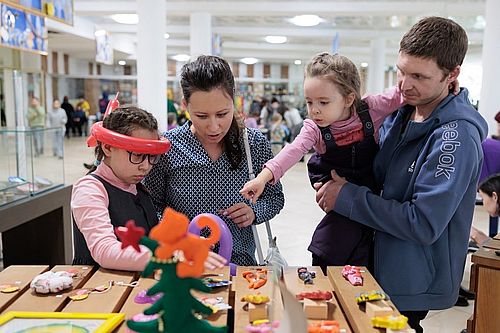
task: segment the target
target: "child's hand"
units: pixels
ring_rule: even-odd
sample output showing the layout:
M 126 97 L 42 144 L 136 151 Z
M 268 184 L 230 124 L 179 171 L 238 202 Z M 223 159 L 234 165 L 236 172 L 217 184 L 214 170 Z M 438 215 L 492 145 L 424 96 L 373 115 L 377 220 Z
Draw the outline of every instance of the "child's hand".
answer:
M 240 193 L 245 199 L 249 200 L 253 203 L 255 203 L 262 193 L 265 187 L 266 182 L 258 178 L 248 181 L 240 191 Z
M 204 264 L 205 269 L 209 270 L 213 270 L 216 268 L 220 268 L 224 266 L 227 262 L 227 260 L 223 257 L 218 254 L 211 251 L 210 251 L 208 256 Z
M 255 179 L 251 180 L 245 184 L 240 193 L 245 199 L 250 200 L 254 205 L 260 196 L 264 190 L 266 183 L 273 180 L 273 174 L 268 168 L 264 168 Z

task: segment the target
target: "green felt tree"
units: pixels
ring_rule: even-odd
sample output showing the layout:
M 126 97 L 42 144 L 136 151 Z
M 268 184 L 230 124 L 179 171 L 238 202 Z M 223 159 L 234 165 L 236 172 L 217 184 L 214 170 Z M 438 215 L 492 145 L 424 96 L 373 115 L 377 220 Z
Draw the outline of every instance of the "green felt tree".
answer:
M 143 312 L 146 315 L 159 314 L 160 318 L 152 321 L 142 322 L 138 322 L 131 320 L 127 320 L 127 326 L 134 331 L 142 333 L 177 333 L 181 332 L 186 333 L 222 333 L 227 332 L 227 327 L 215 327 L 210 325 L 207 321 L 197 318 L 194 313 L 195 312 L 207 315 L 211 314 L 212 310 L 192 296 L 190 290 L 193 289 L 205 292 L 210 292 L 210 288 L 203 284 L 202 280 L 195 278 L 179 278 L 177 275 L 177 265 L 178 263 L 176 259 L 159 259 L 153 256 L 141 276 L 151 276 L 155 270 L 160 269 L 162 273 L 159 281 L 147 291 L 147 295 L 152 296 L 162 291 L 163 296 Z M 145 245 L 154 253 L 159 244 L 157 241 L 146 237 L 142 237 L 139 243 Z

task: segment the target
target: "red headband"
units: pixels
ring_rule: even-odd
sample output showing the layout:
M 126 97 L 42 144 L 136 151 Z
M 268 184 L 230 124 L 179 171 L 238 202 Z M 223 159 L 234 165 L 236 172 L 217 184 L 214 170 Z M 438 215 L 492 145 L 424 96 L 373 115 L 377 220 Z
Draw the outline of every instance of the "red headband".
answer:
M 111 146 L 122 149 L 139 153 L 152 154 L 156 155 L 166 153 L 169 149 L 171 145 L 167 139 L 163 137 L 157 140 L 152 140 L 133 137 L 121 134 L 105 128 L 103 126 L 101 121 L 93 125 L 91 129 L 91 134 L 87 140 L 87 145 L 90 147 L 95 147 L 98 142 L 111 145 Z
M 142 153 L 156 155 L 166 153 L 170 148 L 171 144 L 166 138 L 162 137 L 157 140 L 154 140 L 138 138 L 118 133 L 109 129 L 103 127 L 102 121 L 96 123 L 92 126 L 90 135 L 87 140 L 87 144 L 89 147 L 93 147 L 97 146 L 97 142 L 108 144 L 114 147 L 138 153 Z M 114 99 L 109 101 L 103 119 L 112 111 L 119 107 L 118 96 L 118 92 Z

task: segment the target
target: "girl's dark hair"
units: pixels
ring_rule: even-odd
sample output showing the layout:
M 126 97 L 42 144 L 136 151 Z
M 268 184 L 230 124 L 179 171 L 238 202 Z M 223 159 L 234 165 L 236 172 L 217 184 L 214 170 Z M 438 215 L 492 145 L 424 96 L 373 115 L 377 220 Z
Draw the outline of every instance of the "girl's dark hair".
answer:
M 497 213 L 500 213 L 500 174 L 496 174 L 489 177 L 485 180 L 479 185 L 479 190 L 491 197 L 492 196 L 494 191 L 497 195 Z
M 137 129 L 144 129 L 152 131 L 158 131 L 158 126 L 157 121 L 152 114 L 134 105 L 124 105 L 119 107 L 107 115 L 103 122 L 103 127 L 124 135 L 130 136 L 132 132 Z M 101 142 L 98 143 L 95 149 L 95 154 L 97 165 L 104 157 L 104 153 L 101 146 Z M 90 173 L 96 170 L 97 166 L 95 165 L 89 172 Z
M 181 87 L 185 101 L 189 103 L 191 95 L 198 91 L 209 92 L 215 89 L 222 89 L 223 92 L 234 101 L 235 89 L 234 77 L 230 67 L 226 60 L 216 56 L 201 55 L 194 61 L 186 64 L 182 67 L 181 76 Z M 242 128 L 234 112 L 230 129 L 223 139 L 223 149 L 227 156 L 233 170 L 237 169 L 242 161 L 243 149 L 240 143 L 240 138 L 242 134 Z

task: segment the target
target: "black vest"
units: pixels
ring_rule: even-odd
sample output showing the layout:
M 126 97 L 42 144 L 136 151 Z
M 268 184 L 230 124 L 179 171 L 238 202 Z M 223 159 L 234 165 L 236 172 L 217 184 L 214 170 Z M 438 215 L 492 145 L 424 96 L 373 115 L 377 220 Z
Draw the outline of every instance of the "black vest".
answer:
M 124 226 L 128 220 L 133 219 L 136 225 L 145 229 L 147 236 L 151 230 L 158 222 L 158 218 L 154 207 L 148 192 L 141 183 L 137 183 L 137 195 L 122 190 L 114 186 L 95 174 L 90 174 L 103 184 L 107 192 L 109 201 L 108 210 L 113 227 Z M 87 245 L 83 235 L 78 228 L 73 222 L 74 240 L 74 247 L 75 255 L 73 261 L 73 265 L 98 265 L 91 256 Z

